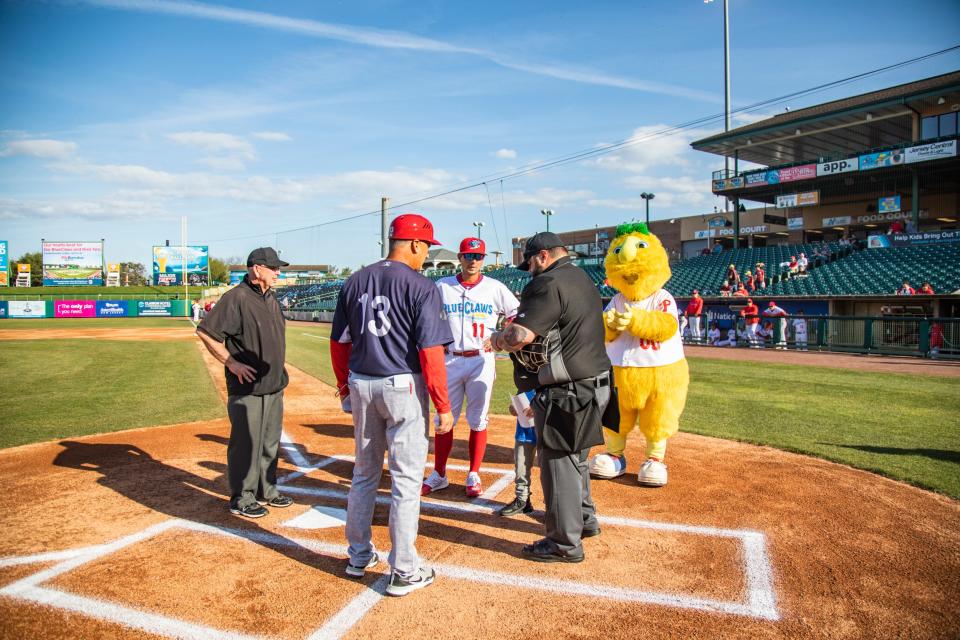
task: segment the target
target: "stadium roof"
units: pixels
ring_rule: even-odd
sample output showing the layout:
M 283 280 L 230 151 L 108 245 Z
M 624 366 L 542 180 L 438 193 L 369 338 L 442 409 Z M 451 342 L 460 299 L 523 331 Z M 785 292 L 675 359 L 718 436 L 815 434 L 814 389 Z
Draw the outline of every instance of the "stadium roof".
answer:
M 960 103 L 960 71 L 945 74 L 788 112 L 693 142 L 691 146 L 696 150 L 732 157 L 736 154 L 739 159 L 767 166 L 788 164 L 819 158 L 843 158 L 872 148 L 891 146 L 912 140 L 913 116 L 935 106 L 942 97 L 947 105 Z

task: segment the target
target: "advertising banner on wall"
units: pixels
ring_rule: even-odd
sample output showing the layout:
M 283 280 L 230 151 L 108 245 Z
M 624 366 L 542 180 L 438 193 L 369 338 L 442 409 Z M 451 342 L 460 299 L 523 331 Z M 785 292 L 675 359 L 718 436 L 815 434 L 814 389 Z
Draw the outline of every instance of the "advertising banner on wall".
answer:
M 31 287 L 31 263 L 17 263 L 17 274 L 15 284 L 16 287 Z
M 0 319 L 6 319 L 8 312 L 7 301 L 0 301 Z
M 96 303 L 95 314 L 97 318 L 114 317 L 124 317 L 128 315 L 128 306 L 126 301 L 97 300 Z
M 4 240 L 0 240 L 0 286 L 4 287 L 9 286 L 9 276 L 8 271 L 9 267 L 8 252 L 8 242 Z
M 905 150 L 904 154 L 906 163 L 913 163 L 936 159 L 953 157 L 957 155 L 957 140 L 951 140 L 949 141 L 933 143 L 911 147 Z
M 209 285 L 209 265 L 208 246 L 188 246 L 184 248 L 179 246 L 154 246 L 152 254 L 153 258 L 153 283 L 157 285 L 184 285 L 183 268 L 184 262 L 182 249 L 185 249 L 187 277 L 188 285 Z
M 165 300 L 159 301 L 137 301 L 137 314 L 140 316 L 157 316 L 168 317 L 173 315 L 172 306 L 172 301 Z
M 713 180 L 713 191 L 719 191 L 740 188 L 744 187 L 744 178 L 740 176 L 719 180 Z
M 54 317 L 59 318 L 91 318 L 96 317 L 96 302 L 93 300 L 80 300 L 76 301 L 62 300 L 54 301 Z
M 878 207 L 877 209 L 879 213 L 889 213 L 901 211 L 901 195 L 895 195 L 897 196 L 884 197 L 878 198 Z
M 13 318 L 42 318 L 46 317 L 46 305 L 44 301 L 8 301 L 8 317 Z
M 851 216 L 839 216 L 837 217 L 823 218 L 822 223 L 822 227 L 839 226 L 843 226 L 850 225 L 852 221 Z
M 766 171 L 760 173 L 749 174 L 744 176 L 745 182 L 745 187 L 753 187 L 768 184 Z
M 787 225 L 788 230 L 802 230 L 804 227 L 804 220 L 801 216 L 796 218 L 788 218 Z
M 944 230 L 946 231 L 929 232 L 909 234 L 876 235 L 868 237 L 868 248 L 880 248 L 914 246 L 921 245 L 945 243 L 960 243 L 960 231 L 956 230 Z
M 798 166 L 790 167 L 779 170 L 779 183 L 810 179 L 817 177 L 817 168 L 816 164 L 807 164 Z
M 42 242 L 43 286 L 80 286 L 84 285 L 103 286 L 103 242 Z
M 859 167 L 858 158 L 851 158 L 847 159 L 822 163 L 817 165 L 816 176 L 822 176 L 857 171 Z
M 882 152 L 863 155 L 859 156 L 859 169 L 862 171 L 904 164 L 904 153 L 902 149 L 896 149 Z
M 776 208 L 786 208 L 808 206 L 819 204 L 819 191 L 812 191 L 800 193 L 778 196 L 776 200 Z
M 739 311 L 746 305 L 746 298 L 732 298 L 729 303 L 705 304 L 703 311 L 706 316 L 708 325 L 714 321 L 718 323 L 720 329 L 725 331 L 740 320 Z M 826 301 L 817 301 L 809 300 L 799 301 L 777 299 L 778 306 L 782 308 L 790 315 L 798 315 L 802 312 L 804 317 L 826 316 L 830 307 Z M 677 299 L 678 306 L 684 307 L 687 300 Z M 761 306 L 765 308 L 765 303 Z

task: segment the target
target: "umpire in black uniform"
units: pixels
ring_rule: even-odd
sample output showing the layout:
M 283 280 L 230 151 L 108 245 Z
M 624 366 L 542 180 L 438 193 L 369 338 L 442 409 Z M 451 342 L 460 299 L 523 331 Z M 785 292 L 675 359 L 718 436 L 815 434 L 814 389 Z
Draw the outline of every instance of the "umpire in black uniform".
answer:
M 529 559 L 542 562 L 581 562 L 585 556 L 580 539 L 600 534 L 590 490 L 588 458 L 590 448 L 603 443 L 601 418 L 610 398 L 610 362 L 604 346 L 603 307 L 597 288 L 584 271 L 574 264 L 557 234 L 542 231 L 528 240 L 520 269 L 528 270 L 534 277 L 521 293 L 521 303 L 514 321 L 491 336 L 491 345 L 495 350 L 514 353 L 527 370 L 536 372 L 538 389 L 533 404 L 541 478 L 546 510 L 546 537 L 522 548 L 522 554 Z
M 276 485 L 277 454 L 282 433 L 283 391 L 289 382 L 285 364 L 285 321 L 273 290 L 281 267 L 288 266 L 271 247 L 263 247 L 250 252 L 247 262 L 247 274 L 241 283 L 226 293 L 198 325 L 197 334 L 210 353 L 224 365 L 228 396 L 227 411 L 232 426 L 227 453 L 231 513 L 245 517 L 258 518 L 269 514 L 264 505 L 280 508 L 290 506 L 293 500 L 279 494 Z

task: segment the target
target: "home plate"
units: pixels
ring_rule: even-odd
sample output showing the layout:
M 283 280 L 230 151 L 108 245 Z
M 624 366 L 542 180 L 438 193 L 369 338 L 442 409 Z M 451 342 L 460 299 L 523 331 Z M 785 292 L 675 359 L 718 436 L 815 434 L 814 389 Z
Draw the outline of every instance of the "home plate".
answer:
M 313 506 L 310 510 L 300 515 L 294 517 L 282 523 L 282 526 L 304 529 L 320 529 L 344 526 L 346 520 L 347 514 L 345 509 L 325 506 Z

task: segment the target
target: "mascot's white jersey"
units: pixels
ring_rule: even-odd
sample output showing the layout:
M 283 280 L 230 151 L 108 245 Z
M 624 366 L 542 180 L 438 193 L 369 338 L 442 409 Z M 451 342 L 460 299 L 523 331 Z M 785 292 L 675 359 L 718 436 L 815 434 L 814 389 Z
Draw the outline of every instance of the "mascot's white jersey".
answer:
M 684 358 L 681 336 L 678 331 L 663 343 L 638 338 L 625 329 L 615 340 L 606 344 L 607 353 L 613 365 L 627 367 L 656 367 L 671 364 Z M 614 309 L 623 313 L 628 307 L 633 310 L 658 311 L 668 313 L 676 321 L 678 316 L 675 298 L 666 289 L 661 289 L 654 294 L 640 301 L 627 301 L 622 293 L 618 293 L 607 306 L 605 310 Z
M 439 279 L 437 285 L 442 298 L 443 310 L 451 329 L 454 341 L 447 348 L 451 351 L 462 351 L 483 350 L 483 343 L 496 328 L 498 317 L 502 315 L 509 319 L 515 315 L 520 302 L 501 281 L 482 276 L 478 283 L 468 288 L 459 282 L 456 276 Z

